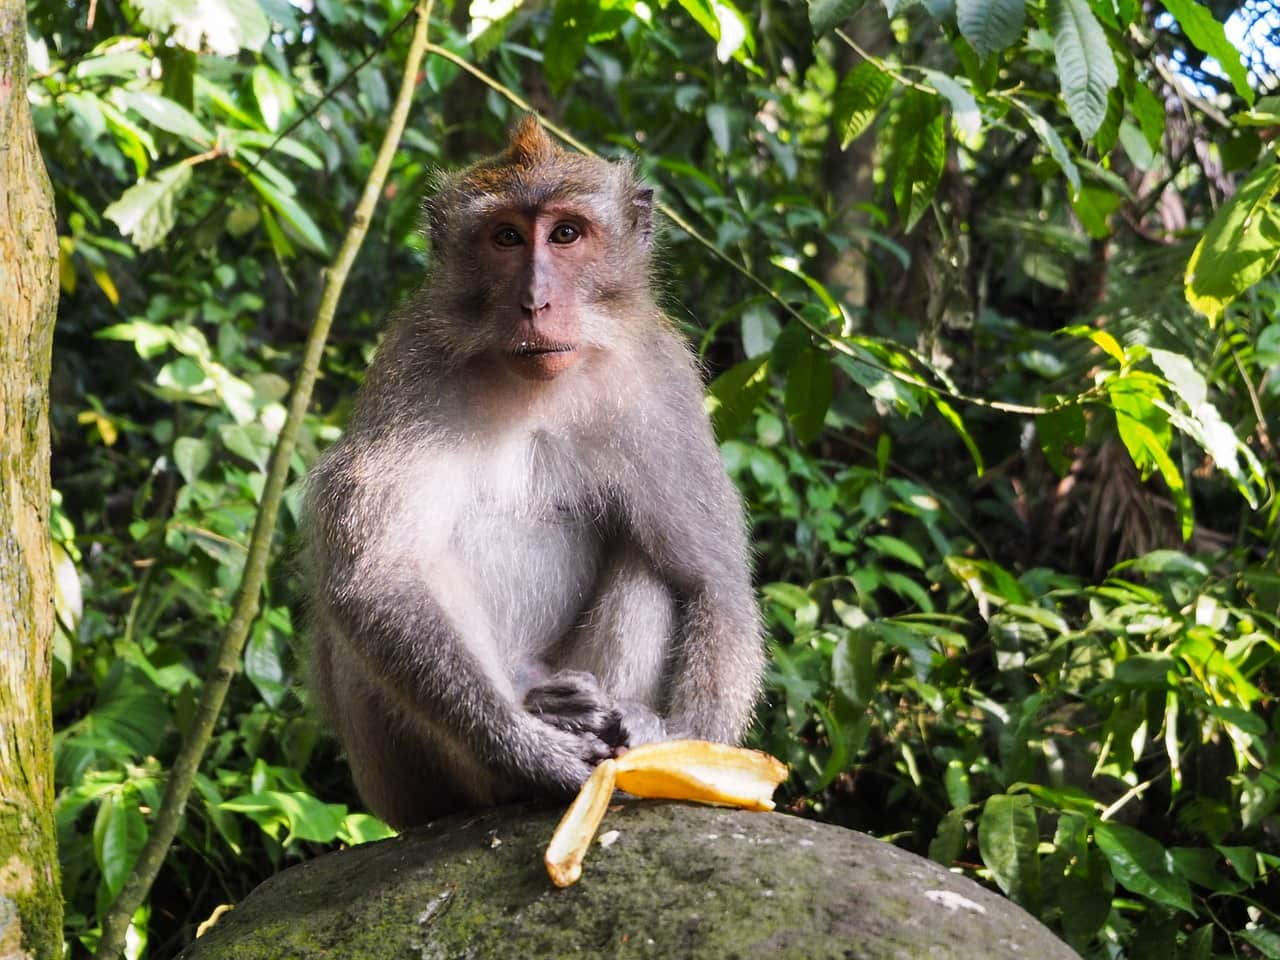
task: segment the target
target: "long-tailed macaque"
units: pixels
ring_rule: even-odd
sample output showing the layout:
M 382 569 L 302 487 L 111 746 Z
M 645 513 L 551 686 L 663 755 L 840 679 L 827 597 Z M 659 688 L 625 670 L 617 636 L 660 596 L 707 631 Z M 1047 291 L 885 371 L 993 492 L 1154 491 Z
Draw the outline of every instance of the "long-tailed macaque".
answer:
M 396 314 L 373 363 L 344 436 L 322 459 L 309 479 L 307 528 L 311 584 L 313 689 L 344 747 L 360 794 L 373 812 L 400 828 L 452 811 L 533 795 L 560 796 L 577 790 L 599 760 L 642 741 L 688 736 L 735 743 L 750 719 L 763 667 L 761 627 L 751 582 L 741 503 L 722 466 L 704 409 L 701 379 L 686 343 L 656 305 L 651 291 L 652 191 L 639 185 L 630 167 L 565 152 L 529 117 L 518 126 L 506 151 L 445 179 L 428 206 L 430 261 L 427 282 Z

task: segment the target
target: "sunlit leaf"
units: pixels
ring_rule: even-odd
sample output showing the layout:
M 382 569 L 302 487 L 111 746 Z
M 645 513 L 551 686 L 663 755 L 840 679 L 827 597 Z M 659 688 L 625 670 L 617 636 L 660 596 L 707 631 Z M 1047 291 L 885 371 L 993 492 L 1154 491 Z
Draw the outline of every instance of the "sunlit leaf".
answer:
M 1095 18 L 1087 0 L 1048 0 L 1047 8 L 1062 92 L 1073 122 L 1084 139 L 1092 138 L 1102 124 L 1107 112 L 1108 92 L 1118 83 L 1118 74 L 1113 56 L 1105 34 Z
M 1004 50 L 1020 39 L 1025 19 L 1025 0 L 956 0 L 956 19 L 962 35 L 971 43 L 981 57 Z
M 845 149 L 871 126 L 886 101 L 894 85 L 893 79 L 871 62 L 865 61 L 859 64 L 844 77 L 836 91 L 832 113 L 832 123 L 840 133 L 841 148 Z
M 157 171 L 153 177 L 142 181 L 125 191 L 123 195 L 104 210 L 104 216 L 115 224 L 123 235 L 129 237 L 140 251 L 146 251 L 158 245 L 171 230 L 176 222 L 178 213 L 178 199 L 191 180 L 191 167 L 187 164 L 179 163 Z
M 1153 838 L 1132 827 L 1107 821 L 1099 823 L 1094 827 L 1094 834 L 1098 847 L 1106 856 L 1116 880 L 1134 893 L 1170 907 L 1195 914 L 1190 889 L 1185 879 L 1173 872 L 1173 864 L 1168 850 Z
M 984 806 L 978 825 L 978 843 L 983 862 L 1002 891 L 1012 899 L 1034 913 L 1038 910 L 1041 896 L 1041 877 L 1038 851 L 1039 833 L 1031 797 L 1025 794 L 998 794 L 989 797 Z

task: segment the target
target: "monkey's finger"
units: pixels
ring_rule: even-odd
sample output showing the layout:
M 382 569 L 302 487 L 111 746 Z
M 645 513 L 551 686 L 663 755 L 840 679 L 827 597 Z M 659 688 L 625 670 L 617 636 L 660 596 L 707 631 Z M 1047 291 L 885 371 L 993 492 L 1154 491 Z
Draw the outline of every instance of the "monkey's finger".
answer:
M 583 860 L 613 794 L 616 771 L 616 762 L 608 758 L 599 764 L 583 786 L 561 820 L 544 854 L 544 862 L 552 882 L 559 887 L 566 887 L 576 882 L 581 875 Z
M 644 744 L 629 750 L 616 760 L 616 787 L 640 797 L 689 800 L 765 811 L 773 809 L 772 795 L 778 784 L 787 778 L 789 770 L 785 764 L 766 753 L 706 741 L 682 740 Z

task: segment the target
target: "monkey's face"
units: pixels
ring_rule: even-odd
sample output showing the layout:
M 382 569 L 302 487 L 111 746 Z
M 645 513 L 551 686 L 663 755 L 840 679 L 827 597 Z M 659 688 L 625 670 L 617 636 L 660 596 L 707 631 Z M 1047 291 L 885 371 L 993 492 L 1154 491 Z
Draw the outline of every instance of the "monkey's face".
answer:
M 580 358 L 583 313 L 588 307 L 582 286 L 602 252 L 598 227 L 589 216 L 571 206 L 551 205 L 525 209 L 504 208 L 483 219 L 474 239 L 478 265 L 490 292 L 486 319 L 496 340 L 498 359 L 517 374 L 530 380 L 551 380 L 570 369 Z

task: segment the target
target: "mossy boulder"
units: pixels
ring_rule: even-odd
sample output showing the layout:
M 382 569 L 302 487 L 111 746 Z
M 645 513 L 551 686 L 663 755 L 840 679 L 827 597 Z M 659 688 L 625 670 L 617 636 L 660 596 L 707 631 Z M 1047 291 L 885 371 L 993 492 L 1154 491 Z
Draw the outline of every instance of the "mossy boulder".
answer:
M 1017 905 L 938 865 L 862 834 L 785 815 L 755 813 L 686 804 L 630 800 L 606 813 L 600 842 L 591 847 L 580 883 L 564 890 L 551 886 L 540 859 L 561 811 L 523 806 L 443 820 L 395 838 L 320 857 L 271 878 L 181 954 L 183 960 L 426 960 L 595 957 L 729 960 L 733 958 L 881 960 L 1027 960 L 1074 960 L 1076 955 Z

